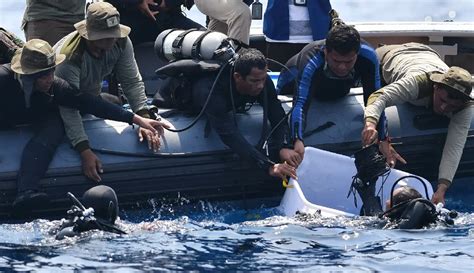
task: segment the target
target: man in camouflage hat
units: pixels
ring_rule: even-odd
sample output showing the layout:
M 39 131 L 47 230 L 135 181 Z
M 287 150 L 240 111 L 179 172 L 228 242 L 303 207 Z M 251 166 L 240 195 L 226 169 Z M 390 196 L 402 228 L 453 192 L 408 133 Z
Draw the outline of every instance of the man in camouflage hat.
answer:
M 66 61 L 58 67 L 55 73 L 81 92 L 98 96 L 101 91 L 101 83 L 105 77 L 114 72 L 133 111 L 141 116 L 149 117 L 145 87 L 136 62 L 134 58 L 133 46 L 129 38 L 130 28 L 120 24 L 120 13 L 108 2 L 94 2 L 88 6 L 86 19 L 75 24 L 76 31 L 72 32 L 56 44 L 55 48 L 57 52 L 66 55 Z M 101 181 L 102 166 L 99 159 L 90 148 L 88 138 L 84 129 L 79 111 L 66 108 L 60 108 L 67 135 L 75 149 L 80 153 L 83 165 L 83 172 L 89 178 L 97 182 Z M 144 128 L 138 128 L 138 136 L 140 141 L 147 140 L 150 148 L 157 152 L 160 146 L 159 136 Z
M 48 196 L 39 190 L 39 181 L 44 175 L 54 155 L 56 148 L 62 141 L 64 137 L 64 127 L 58 109 L 58 105 L 75 108 L 81 111 L 95 115 L 99 117 L 130 123 L 135 123 L 157 133 L 162 130 L 162 122 L 142 118 L 98 97 L 87 94 L 80 94 L 65 81 L 54 76 L 55 67 L 65 61 L 65 55 L 55 53 L 50 45 L 45 41 L 38 39 L 32 39 L 26 43 L 22 49 L 17 50 L 10 64 L 0 65 L 0 86 L 2 86 L 2 100 L 0 100 L 0 127 L 6 128 L 20 124 L 32 124 L 35 133 L 23 150 L 17 178 L 17 196 L 13 203 L 14 212 L 27 213 L 48 201 Z
M 384 46 L 377 49 L 377 53 L 381 62 L 381 68 L 384 81 L 388 84 L 370 96 L 365 111 L 365 124 L 362 134 L 362 140 L 365 145 L 372 143 L 376 138 L 377 132 L 375 127 L 382 111 L 387 107 L 407 102 L 417 106 L 423 106 L 432 109 L 435 114 L 446 116 L 451 118 L 439 168 L 437 189 L 432 198 L 433 203 L 445 203 L 445 192 L 451 184 L 462 155 L 473 113 L 473 107 L 471 94 L 472 88 L 472 78 L 470 72 L 458 67 L 448 67 L 434 50 L 425 45 L 416 43 L 406 43 L 408 44 Z

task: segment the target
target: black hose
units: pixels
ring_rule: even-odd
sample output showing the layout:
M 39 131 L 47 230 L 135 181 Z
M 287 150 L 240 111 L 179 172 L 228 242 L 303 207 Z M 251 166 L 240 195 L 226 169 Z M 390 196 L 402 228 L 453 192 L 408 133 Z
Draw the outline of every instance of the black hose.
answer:
M 412 175 L 406 175 L 408 176 L 404 176 L 395 181 L 391 189 L 390 196 L 390 201 L 392 205 L 393 203 L 393 192 L 397 184 L 402 180 L 406 178 L 413 178 L 417 180 L 423 185 L 425 192 L 426 199 L 429 199 L 427 186 L 426 185 L 425 183 L 420 177 Z
M 200 112 L 191 123 L 184 127 L 179 129 L 165 128 L 167 130 L 171 132 L 175 132 L 176 133 L 185 131 L 189 129 L 195 125 L 200 118 L 201 118 L 205 111 L 212 95 L 215 89 L 215 87 L 222 73 L 226 67 L 230 64 L 232 59 L 231 59 L 222 66 L 217 75 L 215 80 L 214 81 L 208 96 Z
M 285 115 L 277 124 L 277 125 L 272 128 L 272 129 L 264 139 L 266 139 L 261 143 L 263 143 L 261 149 L 266 149 L 264 148 L 268 145 L 268 141 L 277 128 L 285 121 L 289 118 L 288 117 L 291 113 L 295 106 L 293 102 L 295 100 L 292 100 L 292 106 L 288 112 Z M 292 71 L 284 64 L 273 59 L 267 58 L 267 61 L 271 63 L 273 63 L 279 65 L 286 70 L 290 72 Z M 297 82 L 295 79 L 295 86 L 297 86 Z

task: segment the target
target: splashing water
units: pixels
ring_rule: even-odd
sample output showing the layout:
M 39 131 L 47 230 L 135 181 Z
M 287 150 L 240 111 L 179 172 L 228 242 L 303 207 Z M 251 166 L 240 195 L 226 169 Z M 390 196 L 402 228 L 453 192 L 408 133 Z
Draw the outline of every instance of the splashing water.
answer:
M 181 197 L 170 203 L 161 203 L 165 200 L 150 200 L 156 206 L 149 210 L 122 213 L 123 218 L 117 224 L 129 234 L 123 236 L 99 231 L 85 232 L 80 236 L 58 241 L 50 232 L 60 221 L 38 220 L 23 224 L 0 224 L 0 270 L 32 270 L 49 272 L 53 270 L 122 270 L 127 271 L 150 270 L 190 270 L 211 271 L 232 270 L 277 271 L 297 269 L 307 271 L 346 271 L 355 272 L 380 271 L 384 272 L 406 270 L 411 272 L 431 270 L 439 272 L 454 271 L 470 271 L 473 265 L 474 213 L 462 212 L 456 219 L 454 227 L 435 226 L 426 230 L 407 231 L 399 230 L 382 230 L 383 221 L 373 217 L 338 217 L 329 219 L 314 215 L 281 216 L 277 208 L 257 207 L 245 210 L 233 203 L 216 203 L 201 201 L 195 204 Z

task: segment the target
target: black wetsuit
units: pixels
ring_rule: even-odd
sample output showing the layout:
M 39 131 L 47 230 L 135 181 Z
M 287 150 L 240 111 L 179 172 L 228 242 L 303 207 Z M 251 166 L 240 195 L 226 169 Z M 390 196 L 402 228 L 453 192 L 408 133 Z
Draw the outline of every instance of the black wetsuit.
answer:
M 362 85 L 365 105 L 369 96 L 381 87 L 379 67 L 379 63 L 375 50 L 365 43 L 361 43 L 361 47 L 351 75 L 346 78 L 339 78 L 334 75 L 328 75 L 324 52 L 325 40 L 315 41 L 307 45 L 297 54 L 290 59 L 286 65 L 291 71 L 285 70 L 279 76 L 277 87 L 277 93 L 284 94 L 294 93 L 290 90 L 295 86 L 293 81 L 298 80 L 297 89 L 295 95 L 294 105 L 290 120 L 291 134 L 294 139 L 303 139 L 303 133 L 306 121 L 306 114 L 312 98 L 312 96 L 321 101 L 338 99 L 348 94 L 353 87 Z M 378 125 L 379 139 L 382 140 L 386 138 L 386 121 L 385 116 L 383 113 Z
M 19 124 L 32 123 L 35 133 L 24 149 L 18 174 L 18 192 L 29 190 L 37 190 L 39 181 L 44 175 L 54 154 L 57 147 L 63 140 L 65 132 L 62 120 L 59 114 L 58 105 L 75 108 L 85 113 L 89 113 L 98 117 L 131 123 L 133 119 L 133 113 L 126 111 L 119 106 L 102 100 L 100 96 L 95 96 L 79 93 L 65 81 L 59 78 L 55 78 L 50 91 L 50 95 L 37 91 L 32 91 L 30 107 L 26 107 L 24 93 L 20 84 L 15 78 L 9 64 L 0 66 L 0 97 L 0 128 L 7 128 Z
M 239 131 L 234 121 L 232 100 L 230 94 L 231 87 L 235 105 L 235 109 L 241 107 L 248 103 L 253 103 L 257 102 L 263 106 L 264 110 L 264 115 L 269 119 L 264 121 L 265 123 L 269 121 L 272 129 L 281 120 L 285 117 L 285 113 L 277 97 L 273 83 L 268 76 L 263 91 L 256 97 L 242 95 L 236 92 L 233 80 L 232 81 L 232 88 L 230 83 L 230 76 L 228 71 L 224 71 L 215 88 L 205 112 L 212 127 L 216 130 L 224 144 L 228 146 L 243 159 L 249 161 L 254 162 L 260 168 L 266 171 L 274 164 L 268 157 L 249 143 L 242 135 Z M 201 110 L 208 96 L 216 76 L 206 76 L 194 81 L 192 90 L 193 94 L 192 102 L 194 111 L 198 112 Z M 282 147 L 288 143 L 289 133 L 287 122 L 283 121 L 274 132 L 272 135 L 272 141 L 274 145 L 273 151 L 279 151 Z

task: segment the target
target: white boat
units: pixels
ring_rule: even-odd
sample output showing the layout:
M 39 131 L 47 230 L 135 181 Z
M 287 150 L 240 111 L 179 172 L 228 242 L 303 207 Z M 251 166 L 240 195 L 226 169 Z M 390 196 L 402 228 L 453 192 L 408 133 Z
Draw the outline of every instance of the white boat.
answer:
M 354 162 L 354 158 L 310 147 L 305 148 L 305 157 L 297 172 L 298 180 L 290 179 L 289 183 L 281 202 L 279 209 L 287 216 L 293 216 L 298 213 L 319 214 L 323 217 L 350 216 L 359 215 L 362 202 L 358 194 L 355 195 L 356 203 L 352 194 L 348 195 L 349 190 L 354 176 L 357 172 Z M 376 191 L 382 202 L 382 207 L 385 211 L 385 200 L 389 199 L 392 187 L 396 181 L 405 176 L 412 176 L 412 174 L 392 168 L 387 177 L 382 176 L 377 180 Z M 433 191 L 431 184 L 425 178 L 419 177 L 422 181 L 412 178 L 406 178 L 401 180 L 397 185 L 407 185 L 416 189 L 425 197 L 431 198 Z

